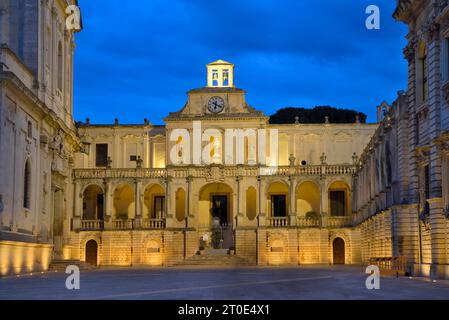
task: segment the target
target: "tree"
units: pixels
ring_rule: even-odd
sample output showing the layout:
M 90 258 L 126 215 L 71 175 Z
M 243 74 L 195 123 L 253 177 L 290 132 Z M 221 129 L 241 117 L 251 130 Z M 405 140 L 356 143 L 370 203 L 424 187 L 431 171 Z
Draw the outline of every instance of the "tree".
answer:
M 284 124 L 295 123 L 296 117 L 298 117 L 299 123 L 325 123 L 325 117 L 328 117 L 330 123 L 352 123 L 356 122 L 356 116 L 359 116 L 359 121 L 365 124 L 367 116 L 364 113 L 348 109 L 340 109 L 329 106 L 317 106 L 312 109 L 293 107 L 287 107 L 279 110 L 274 114 L 270 116 L 269 124 Z

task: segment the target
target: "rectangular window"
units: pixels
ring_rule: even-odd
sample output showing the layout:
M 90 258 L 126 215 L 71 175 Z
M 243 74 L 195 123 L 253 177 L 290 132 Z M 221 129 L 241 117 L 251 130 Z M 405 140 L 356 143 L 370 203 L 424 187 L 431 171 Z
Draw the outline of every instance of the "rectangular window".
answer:
M 99 167 L 105 167 L 107 166 L 108 150 L 108 144 L 96 144 L 96 166 Z
M 424 182 L 425 194 L 425 198 L 428 199 L 430 198 L 430 169 L 429 165 L 426 165 L 424 168 Z
M 137 156 L 135 155 L 131 155 L 130 157 L 130 161 L 137 161 Z
M 165 215 L 165 196 L 155 196 L 154 199 L 154 218 L 157 219 L 162 219 Z
M 331 212 L 331 216 L 344 216 L 346 215 L 345 202 L 345 191 L 330 191 L 330 198 Z
M 444 45 L 442 57 L 443 78 L 443 82 L 445 82 L 449 81 L 449 38 L 445 38 L 444 41 Z
M 272 216 L 275 217 L 285 217 L 287 216 L 286 209 L 286 196 L 284 195 L 272 195 L 271 198 L 271 208 Z
M 428 62 L 427 55 L 425 55 L 422 60 L 422 76 L 423 82 L 422 80 L 423 89 L 422 87 L 423 95 L 423 100 L 424 102 L 427 101 L 428 97 Z
M 224 69 L 223 72 L 223 86 L 228 86 L 229 84 L 229 71 L 228 69 Z
M 212 69 L 212 85 L 214 86 L 218 86 L 218 70 L 214 69 L 213 71 Z

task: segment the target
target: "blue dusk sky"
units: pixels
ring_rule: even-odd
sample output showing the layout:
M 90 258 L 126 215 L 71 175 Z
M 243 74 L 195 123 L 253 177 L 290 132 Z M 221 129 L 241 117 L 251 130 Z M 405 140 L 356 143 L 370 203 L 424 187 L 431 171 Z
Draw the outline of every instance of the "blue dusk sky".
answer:
M 368 114 L 368 122 L 376 122 L 375 107 L 385 100 L 390 103 L 397 97 L 397 91 L 406 89 L 407 66 L 401 51 L 406 44 L 407 26 L 391 18 L 397 1 L 391 0 L 318 0 L 314 1 L 260 0 L 193 1 L 151 0 L 79 0 L 84 30 L 76 36 L 75 63 L 74 104 L 75 121 L 84 121 L 88 117 L 92 123 L 113 123 L 116 117 L 122 123 L 142 123 L 145 117 L 155 124 L 163 124 L 163 119 L 170 111 L 177 111 L 185 105 L 187 90 L 206 86 L 206 64 L 220 58 L 235 63 L 235 86 L 247 91 L 247 103 L 271 116 L 279 108 L 290 106 L 310 108 L 320 104 L 357 110 Z M 378 5 L 381 15 L 381 30 L 369 30 L 365 29 L 366 7 L 371 4 Z

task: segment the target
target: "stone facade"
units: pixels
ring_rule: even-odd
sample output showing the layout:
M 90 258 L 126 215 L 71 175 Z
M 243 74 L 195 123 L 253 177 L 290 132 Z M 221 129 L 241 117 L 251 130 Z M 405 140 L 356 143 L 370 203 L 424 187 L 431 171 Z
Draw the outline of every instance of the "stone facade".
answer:
M 385 103 L 379 106 L 379 113 L 383 118 L 379 127 L 361 157 L 358 169 L 354 179 L 354 221 L 361 230 L 363 243 L 362 256 L 364 261 L 373 256 L 405 256 L 408 262 L 408 267 L 411 272 L 435 278 L 449 277 L 449 257 L 447 253 L 448 246 L 449 170 L 448 149 L 449 111 L 447 95 L 449 79 L 449 2 L 438 1 L 398 1 L 398 6 L 394 14 L 394 18 L 409 25 L 408 42 L 403 54 L 409 63 L 407 92 L 400 92 L 396 101 L 390 106 Z
M 59 1 L 1 0 L 0 6 L 0 204 L 0 275 L 47 269 L 52 257 L 62 256 L 64 236 L 68 234 L 70 222 L 66 213 L 72 210 L 71 199 L 73 194 L 71 177 L 74 153 L 79 149 L 79 139 L 76 134 L 72 114 L 72 82 L 74 34 L 64 29 L 65 9 L 68 4 L 75 4 L 76 1 Z
M 154 126 L 146 119 L 142 125 L 121 125 L 117 119 L 112 125 L 94 125 L 88 120 L 78 125 L 78 133 L 84 152 L 76 154 L 73 175 L 75 194 L 70 241 L 66 244 L 68 259 L 85 259 L 86 242 L 93 240 L 98 243 L 98 265 L 168 265 L 179 263 L 193 255 L 202 247 L 212 247 L 211 241 L 214 236 L 214 197 L 220 196 L 227 210 L 219 216 L 223 242 L 219 247 L 233 250 L 239 256 L 259 265 L 333 263 L 334 256 L 332 244 L 336 237 L 344 241 L 343 263 L 361 263 L 359 244 L 352 239 L 360 237 L 352 224 L 351 193 L 352 177 L 356 169 L 355 163 L 377 128 L 378 124 L 305 124 L 269 125 L 267 117 L 247 104 L 244 91 L 231 85 L 213 84 L 215 70 L 225 71 L 232 78 L 234 68 L 232 64 L 220 60 L 208 65 L 208 86 L 189 91 L 186 104 L 180 111 L 171 113 L 165 120 L 166 126 Z M 155 208 L 162 198 L 161 208 Z M 203 242 L 204 234 L 210 240 Z
M 449 197 L 448 109 L 449 51 L 448 1 L 400 1 L 393 17 L 410 25 L 409 42 L 403 53 L 409 62 L 409 79 L 407 91 L 398 93 L 398 99 L 390 105 L 385 102 L 378 107 L 379 124 L 333 124 L 330 118 L 323 124 L 302 124 L 300 119 L 292 119 L 292 124 L 270 125 L 266 115 L 247 104 L 244 90 L 234 87 L 234 64 L 221 60 L 208 64 L 206 86 L 189 91 L 183 108 L 168 115 L 163 126 L 152 125 L 146 118 L 141 125 L 120 124 L 118 119 L 111 125 L 94 125 L 88 120 L 75 126 L 72 116 L 73 33 L 64 29 L 64 8 L 76 1 L 50 0 L 1 0 L 0 5 L 0 157 L 0 275 L 47 269 L 51 260 L 79 260 L 102 266 L 165 266 L 179 264 L 207 248 L 224 248 L 250 263 L 264 265 L 335 264 L 362 264 L 374 257 L 405 256 L 410 272 L 436 277 L 449 277 L 448 235 Z

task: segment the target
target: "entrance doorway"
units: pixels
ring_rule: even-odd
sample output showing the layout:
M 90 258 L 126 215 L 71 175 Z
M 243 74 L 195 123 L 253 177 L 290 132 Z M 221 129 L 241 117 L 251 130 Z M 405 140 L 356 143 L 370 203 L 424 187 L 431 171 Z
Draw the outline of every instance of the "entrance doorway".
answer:
M 86 263 L 88 263 L 92 265 L 97 266 L 98 246 L 97 242 L 94 240 L 89 240 L 86 244 L 85 259 Z
M 212 195 L 212 217 L 213 219 L 218 218 L 220 222 L 220 226 L 227 226 L 228 224 L 228 197 L 225 195 Z
M 272 209 L 271 207 L 272 216 L 275 217 L 285 217 L 287 216 L 286 209 L 286 195 L 272 195 L 271 197 L 271 201 Z
M 344 240 L 340 238 L 336 238 L 333 242 L 333 264 L 345 264 L 345 245 Z

